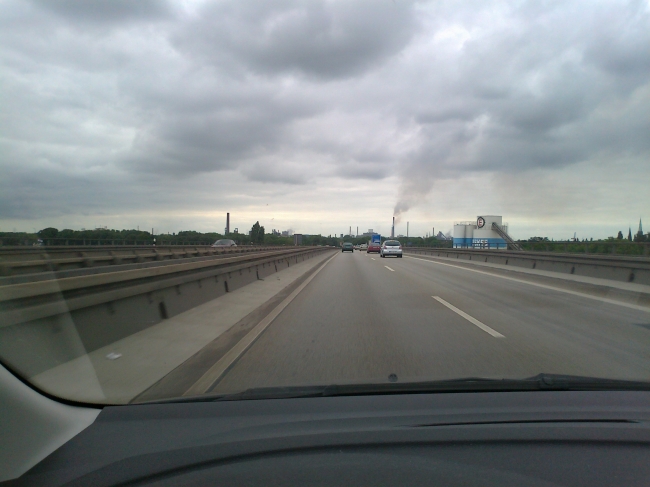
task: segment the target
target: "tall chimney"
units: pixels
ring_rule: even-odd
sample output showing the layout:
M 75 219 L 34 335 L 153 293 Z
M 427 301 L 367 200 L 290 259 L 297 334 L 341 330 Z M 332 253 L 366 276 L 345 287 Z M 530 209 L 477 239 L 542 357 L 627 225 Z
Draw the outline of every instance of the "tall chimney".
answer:
M 393 222 L 391 230 L 391 238 L 394 238 L 395 234 L 394 235 L 395 225 L 395 217 L 393 217 Z
M 227 236 L 230 232 L 230 215 L 228 211 L 227 215 L 226 226 L 226 234 Z

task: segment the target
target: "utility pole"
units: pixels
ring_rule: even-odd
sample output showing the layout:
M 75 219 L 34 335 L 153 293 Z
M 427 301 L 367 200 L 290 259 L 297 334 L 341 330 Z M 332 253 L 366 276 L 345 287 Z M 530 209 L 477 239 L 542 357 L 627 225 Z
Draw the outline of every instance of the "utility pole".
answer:
M 409 223 L 407 220 L 407 239 L 409 236 Z

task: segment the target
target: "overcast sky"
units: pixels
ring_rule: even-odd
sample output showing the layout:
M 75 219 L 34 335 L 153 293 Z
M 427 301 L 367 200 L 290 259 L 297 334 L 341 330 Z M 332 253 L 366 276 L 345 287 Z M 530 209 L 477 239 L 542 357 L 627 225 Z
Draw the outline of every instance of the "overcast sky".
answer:
M 388 234 L 394 213 L 401 219 L 396 231 L 413 235 L 450 230 L 454 221 L 475 219 L 480 214 L 502 215 L 516 238 L 544 235 L 555 238 L 610 236 L 645 217 L 650 228 L 650 1 L 546 1 L 490 2 L 374 0 L 363 1 L 252 1 L 56 0 L 26 1 L 0 0 L 0 231 L 93 227 L 152 229 L 159 232 L 186 230 L 223 231 L 227 210 L 234 226 L 247 231 L 257 219 L 264 227 L 326 234 L 372 229 Z

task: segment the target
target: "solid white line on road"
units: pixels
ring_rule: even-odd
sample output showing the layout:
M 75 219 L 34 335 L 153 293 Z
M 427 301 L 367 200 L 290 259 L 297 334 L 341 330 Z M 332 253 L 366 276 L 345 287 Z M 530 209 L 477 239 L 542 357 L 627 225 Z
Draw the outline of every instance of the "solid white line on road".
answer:
M 394 269 L 391 268 L 387 266 L 385 266 L 387 269 L 393 272 L 394 272 Z
M 514 278 L 488 272 L 472 269 L 466 267 L 448 264 L 432 260 L 406 256 L 411 259 L 419 260 L 431 263 L 455 268 L 499 278 L 511 281 L 530 285 L 554 291 L 561 292 L 581 297 L 600 301 L 605 303 L 617 305 L 641 311 L 650 312 L 650 308 L 620 301 L 600 297 L 556 287 L 533 282 L 521 279 Z
M 296 289 L 265 317 L 246 335 L 218 361 L 194 384 L 182 396 L 189 396 L 203 394 L 209 390 L 231 367 L 250 347 L 262 333 L 293 300 L 330 261 L 338 255 L 338 252 L 328 259 L 310 276 Z
M 487 333 L 491 335 L 496 338 L 505 338 L 503 335 L 496 331 L 459 309 L 437 296 L 431 296 L 436 300 L 445 306 L 461 316 Z

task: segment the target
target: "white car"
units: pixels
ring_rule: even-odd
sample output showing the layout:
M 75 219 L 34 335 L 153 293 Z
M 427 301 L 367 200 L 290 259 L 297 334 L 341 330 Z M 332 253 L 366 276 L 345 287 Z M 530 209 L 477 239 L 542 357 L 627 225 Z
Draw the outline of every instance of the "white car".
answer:
M 386 240 L 382 245 L 380 251 L 380 256 L 383 257 L 393 255 L 400 258 L 402 257 L 402 247 L 400 242 L 396 240 Z
M 220 239 L 215 242 L 211 247 L 235 247 L 237 246 L 235 242 L 233 240 L 229 239 Z

